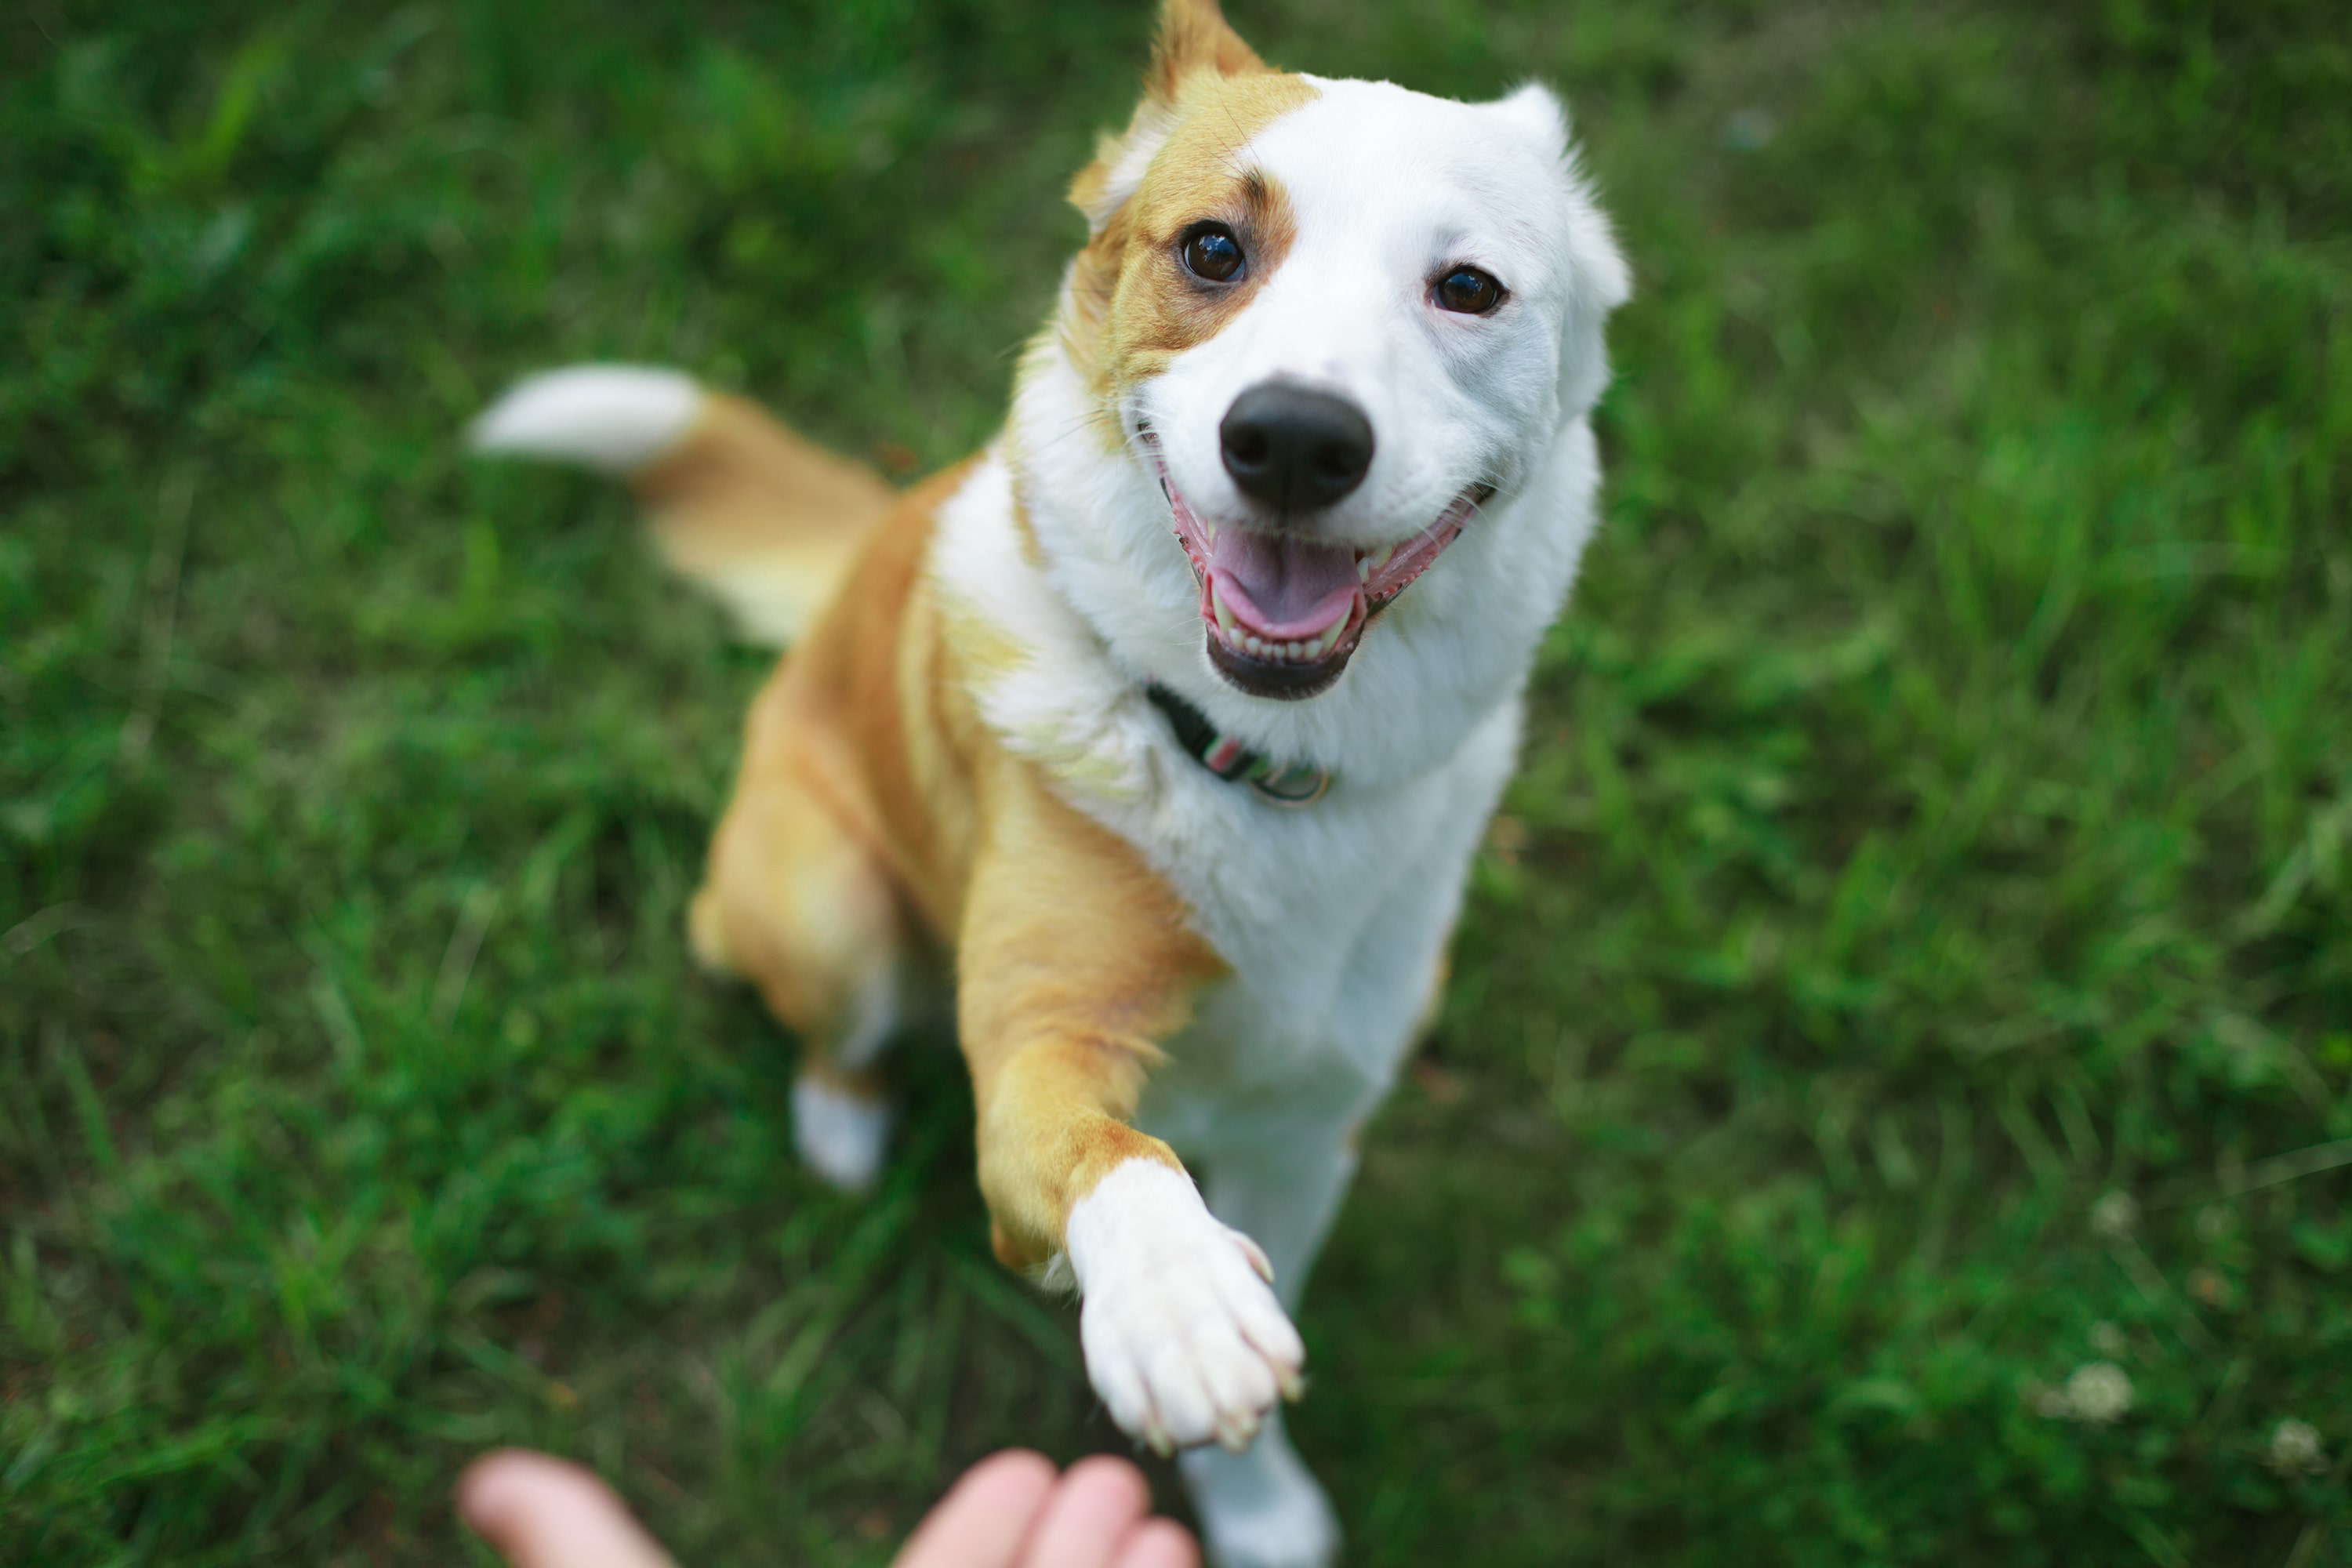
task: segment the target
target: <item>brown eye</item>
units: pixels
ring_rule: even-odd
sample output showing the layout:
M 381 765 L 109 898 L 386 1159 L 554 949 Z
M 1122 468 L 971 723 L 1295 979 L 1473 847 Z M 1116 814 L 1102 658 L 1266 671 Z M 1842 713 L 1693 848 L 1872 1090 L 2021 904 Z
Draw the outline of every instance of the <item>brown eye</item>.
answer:
M 1433 289 L 1434 300 L 1442 309 L 1455 313 L 1482 314 L 1489 312 L 1501 301 L 1505 291 L 1499 281 L 1490 274 L 1477 268 L 1465 267 L 1454 269 L 1440 279 Z
M 1220 224 L 1202 224 L 1185 233 L 1180 253 L 1187 270 L 1207 282 L 1223 283 L 1233 281 L 1242 275 L 1244 258 L 1238 241 L 1229 228 Z

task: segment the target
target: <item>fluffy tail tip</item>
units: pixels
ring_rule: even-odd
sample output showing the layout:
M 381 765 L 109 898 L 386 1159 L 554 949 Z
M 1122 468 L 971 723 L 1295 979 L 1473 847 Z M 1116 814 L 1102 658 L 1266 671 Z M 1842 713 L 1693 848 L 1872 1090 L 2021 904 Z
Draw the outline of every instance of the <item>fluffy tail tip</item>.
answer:
M 536 374 L 517 384 L 473 421 L 467 433 L 469 445 L 478 452 L 516 454 L 572 462 L 607 473 L 625 474 L 646 464 L 674 445 L 693 423 L 704 393 L 689 376 L 667 369 L 615 365 L 580 365 Z

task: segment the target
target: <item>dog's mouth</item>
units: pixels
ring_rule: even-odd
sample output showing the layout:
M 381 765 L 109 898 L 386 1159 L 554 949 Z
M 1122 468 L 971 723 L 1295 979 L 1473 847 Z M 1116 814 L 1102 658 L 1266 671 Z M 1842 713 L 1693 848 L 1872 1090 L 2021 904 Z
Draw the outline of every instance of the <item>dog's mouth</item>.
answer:
M 1299 700 L 1328 689 L 1346 668 L 1370 621 L 1435 562 L 1495 490 L 1483 481 L 1467 487 L 1427 526 L 1401 542 L 1371 549 L 1313 540 L 1297 534 L 1212 525 L 1196 516 L 1173 483 L 1147 428 L 1143 444 L 1171 509 L 1173 529 L 1201 587 L 1200 609 L 1210 662 L 1226 680 L 1248 695 Z

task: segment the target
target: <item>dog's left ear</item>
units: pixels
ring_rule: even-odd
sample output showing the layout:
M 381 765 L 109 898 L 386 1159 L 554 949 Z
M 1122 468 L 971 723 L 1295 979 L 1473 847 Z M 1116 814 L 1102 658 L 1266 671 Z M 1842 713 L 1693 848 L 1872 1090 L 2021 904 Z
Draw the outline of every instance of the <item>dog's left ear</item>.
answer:
M 1560 395 L 1563 414 L 1581 413 L 1597 399 L 1610 379 L 1602 329 L 1607 315 L 1631 297 L 1630 269 L 1615 241 L 1610 222 L 1599 206 L 1570 137 L 1567 112 L 1558 97 L 1542 84 L 1530 83 L 1486 107 L 1535 145 L 1559 171 L 1565 185 L 1570 270 L 1570 289 L 1561 352 Z
M 1214 0 L 1162 0 L 1150 62 L 1143 79 L 1143 96 L 1125 133 L 1099 137 L 1095 160 L 1074 180 L 1069 197 L 1087 217 L 1091 233 L 1098 234 L 1140 184 L 1145 169 L 1176 121 L 1178 107 L 1189 82 L 1265 73 L 1270 69 L 1253 48 L 1229 26 Z

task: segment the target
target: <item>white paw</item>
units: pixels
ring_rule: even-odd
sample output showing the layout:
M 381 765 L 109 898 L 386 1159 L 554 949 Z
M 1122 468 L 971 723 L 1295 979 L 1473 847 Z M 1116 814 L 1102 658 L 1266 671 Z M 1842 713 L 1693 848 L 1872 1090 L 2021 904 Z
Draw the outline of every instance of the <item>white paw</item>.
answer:
M 1181 1457 L 1182 1471 L 1201 1520 L 1209 1560 L 1217 1568 L 1327 1568 L 1337 1560 L 1340 1541 L 1337 1521 L 1321 1489 L 1276 1426 L 1245 1456 L 1204 1449 Z
M 845 1191 L 858 1192 L 870 1187 L 880 1173 L 892 1121 L 891 1108 L 887 1100 L 861 1097 L 812 1077 L 803 1076 L 794 1084 L 793 1104 L 795 1140 L 803 1163 L 827 1183 Z
M 1302 1388 L 1303 1344 L 1269 1288 L 1271 1269 L 1256 1244 L 1212 1217 L 1188 1176 L 1160 1163 L 1137 1158 L 1118 1166 L 1073 1207 L 1066 1226 L 1066 1253 L 1082 1293 L 1081 1340 L 1091 1382 L 1118 1426 L 1161 1452 L 1215 1441 L 1235 1451 L 1247 1446 L 1267 1412 Z

